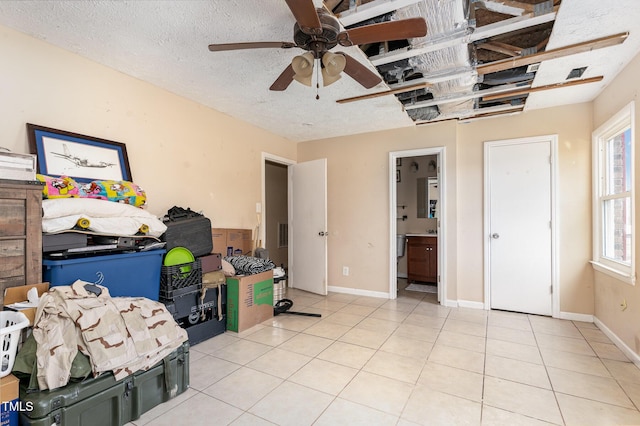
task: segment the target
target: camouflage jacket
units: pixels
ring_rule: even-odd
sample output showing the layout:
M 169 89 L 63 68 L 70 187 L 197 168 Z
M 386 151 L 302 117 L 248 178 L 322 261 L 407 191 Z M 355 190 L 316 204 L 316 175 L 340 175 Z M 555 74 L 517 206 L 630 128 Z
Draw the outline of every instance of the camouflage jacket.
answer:
M 98 295 L 85 289 L 86 282 L 79 280 L 69 286 L 55 286 L 42 296 L 35 317 L 33 332 L 37 345 L 37 376 L 40 389 L 55 389 L 67 384 L 73 359 L 79 350 L 90 358 L 94 377 L 105 371 L 112 371 L 118 381 L 139 370 L 146 370 L 164 358 L 188 339 L 186 331 L 180 328 L 162 303 L 143 298 L 123 297 L 110 297 L 107 287 L 97 286 L 102 292 Z

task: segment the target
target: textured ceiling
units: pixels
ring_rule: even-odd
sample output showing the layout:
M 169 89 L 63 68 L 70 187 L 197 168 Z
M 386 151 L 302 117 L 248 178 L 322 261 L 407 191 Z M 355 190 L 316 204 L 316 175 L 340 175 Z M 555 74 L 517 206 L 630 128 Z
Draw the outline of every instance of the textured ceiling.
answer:
M 211 43 L 258 41 L 292 41 L 294 19 L 284 0 L 136 1 L 24 1 L 1 0 L 0 5 L 0 24 L 13 28 L 200 103 L 295 141 L 304 141 L 415 125 L 397 98 L 391 95 L 338 105 L 336 100 L 387 90 L 385 82 L 368 91 L 347 76 L 330 86 L 317 89 L 294 82 L 283 92 L 268 91 L 269 86 L 301 51 L 297 49 L 259 49 L 223 52 L 209 52 L 206 47 Z M 528 96 L 525 109 L 542 108 L 592 100 L 640 50 L 640 9 L 636 0 L 562 0 L 547 49 L 560 47 L 626 31 L 630 31 L 630 37 L 620 45 L 543 62 L 535 75 L 534 86 L 563 82 L 571 68 L 589 66 L 583 78 L 602 75 L 606 78 L 600 82 L 536 93 Z M 430 14 L 452 3 L 457 10 L 470 6 L 464 0 L 421 0 Z M 339 48 L 376 71 L 366 55 L 359 47 Z M 456 13 L 450 15 L 457 27 L 466 25 Z M 446 90 L 473 90 L 472 85 L 467 88 L 456 86 Z M 460 39 L 458 43 L 466 49 L 468 40 Z M 428 44 L 436 34 L 430 32 L 426 39 Z M 400 0 L 375 2 L 399 4 Z M 322 7 L 322 1 L 314 0 L 316 7 Z M 535 3 L 541 0 L 528 0 L 523 3 Z M 436 98 L 448 93 L 433 93 Z

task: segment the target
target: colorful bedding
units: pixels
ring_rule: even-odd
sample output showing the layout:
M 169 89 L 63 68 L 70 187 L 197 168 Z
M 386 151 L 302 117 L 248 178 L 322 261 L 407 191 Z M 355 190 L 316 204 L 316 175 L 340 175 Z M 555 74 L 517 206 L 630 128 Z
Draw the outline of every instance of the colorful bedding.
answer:
M 43 199 L 70 198 L 91 198 L 104 200 L 127 204 L 137 207 L 143 206 L 146 202 L 146 195 L 145 191 L 133 182 L 125 181 L 103 180 L 96 180 L 85 184 L 76 182 L 75 180 L 67 176 L 54 177 L 38 174 L 37 173 L 36 178 L 45 184 L 43 190 Z

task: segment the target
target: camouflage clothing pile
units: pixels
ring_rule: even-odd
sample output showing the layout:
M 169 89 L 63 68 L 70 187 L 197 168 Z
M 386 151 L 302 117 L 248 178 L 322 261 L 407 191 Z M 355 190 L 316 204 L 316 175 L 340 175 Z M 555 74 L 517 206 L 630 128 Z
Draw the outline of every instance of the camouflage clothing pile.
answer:
M 42 296 L 35 318 L 33 334 L 37 344 L 37 378 L 40 389 L 54 389 L 66 385 L 70 377 L 71 366 L 78 350 L 89 357 L 94 376 L 107 371 L 112 371 L 117 381 L 139 370 L 146 370 L 157 363 L 188 339 L 186 331 L 180 328 L 163 304 L 145 298 L 123 297 L 110 297 L 108 289 L 79 280 L 70 286 L 56 286 Z M 87 289 L 98 288 L 99 295 Z

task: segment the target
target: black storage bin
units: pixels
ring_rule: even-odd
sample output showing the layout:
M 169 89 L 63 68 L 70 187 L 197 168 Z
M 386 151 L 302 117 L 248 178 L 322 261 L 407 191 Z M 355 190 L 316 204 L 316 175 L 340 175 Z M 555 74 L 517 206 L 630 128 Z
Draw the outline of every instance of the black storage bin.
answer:
M 215 318 L 209 320 L 187 327 L 186 329 L 189 338 L 189 342 L 192 346 L 220 334 L 225 332 L 226 328 L 226 317 L 219 321 Z
M 170 301 L 179 296 L 199 290 L 202 286 L 202 272 L 200 259 L 196 259 L 194 262 L 172 266 L 161 266 L 160 293 L 160 301 Z
M 196 318 L 202 317 L 201 313 L 204 309 L 207 318 L 224 316 L 226 312 L 226 284 L 217 288 L 207 289 L 204 300 L 201 300 L 202 290 L 197 290 L 193 292 L 177 296 L 169 300 L 162 300 L 168 310 L 180 326 L 184 328 L 201 321 Z M 218 312 L 218 298 L 220 298 L 221 313 Z
M 19 415 L 20 425 L 47 426 L 57 425 L 74 426 L 120 426 L 137 419 L 144 413 L 156 406 L 173 398 L 189 389 L 189 343 L 185 342 L 162 361 L 146 371 L 139 371 L 117 382 L 111 373 L 106 373 L 96 378 L 91 378 L 80 382 L 70 383 L 66 386 L 55 390 L 47 391 L 27 392 L 28 381 L 20 383 L 20 400 L 24 407 L 31 407 L 29 411 L 21 411 Z M 168 388 L 167 383 L 175 384 L 173 388 Z
M 207 289 L 205 296 L 204 301 L 201 300 L 201 290 L 179 296 L 170 301 L 163 301 L 167 309 L 173 316 L 177 323 L 186 330 L 189 338 L 189 343 L 193 345 L 222 333 L 226 332 L 226 285 L 220 285 L 219 287 Z M 221 312 L 217 312 L 220 308 Z

